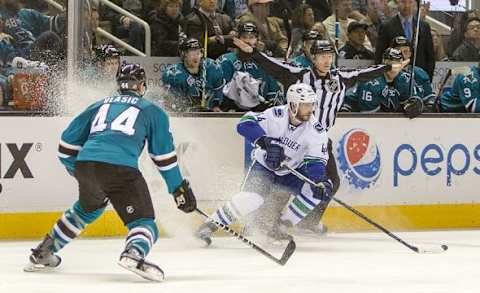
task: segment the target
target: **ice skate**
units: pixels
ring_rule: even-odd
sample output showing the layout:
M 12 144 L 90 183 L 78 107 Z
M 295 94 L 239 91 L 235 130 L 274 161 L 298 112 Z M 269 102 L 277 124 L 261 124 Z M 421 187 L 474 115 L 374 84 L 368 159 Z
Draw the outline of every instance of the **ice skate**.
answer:
M 204 241 L 206 246 L 210 246 L 212 242 L 212 234 L 219 229 L 218 228 L 212 221 L 207 221 L 201 225 L 195 233 L 195 237 L 203 241 Z
M 320 222 L 319 224 L 315 225 L 300 225 L 296 227 L 295 228 L 294 232 L 299 235 L 311 236 L 322 237 L 326 235 L 328 231 L 328 227 L 322 223 Z
M 289 221 L 285 221 L 279 220 L 278 223 L 273 226 L 271 231 L 268 232 L 267 235 L 273 243 L 285 241 L 289 241 L 293 240 L 293 237 L 287 232 L 289 227 L 291 227 L 291 225 Z
M 47 270 L 52 269 L 60 265 L 61 261 L 61 258 L 53 253 L 51 248 L 53 245 L 53 240 L 50 235 L 46 235 L 43 241 L 35 248 L 31 249 L 32 253 L 29 258 L 29 263 L 24 269 L 25 272 L 30 272 L 43 271 Z
M 152 281 L 160 282 L 164 280 L 164 273 L 162 269 L 156 265 L 152 263 L 146 261 L 140 254 L 137 249 L 131 248 L 123 252 L 120 257 L 118 264 L 122 267 L 138 275 L 147 280 Z

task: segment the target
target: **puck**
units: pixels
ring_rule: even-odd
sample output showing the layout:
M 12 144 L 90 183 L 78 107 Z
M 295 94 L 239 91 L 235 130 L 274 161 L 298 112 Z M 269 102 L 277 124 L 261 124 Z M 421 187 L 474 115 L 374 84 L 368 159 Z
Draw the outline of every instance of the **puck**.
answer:
M 448 248 L 448 246 L 446 245 L 441 245 L 442 248 L 445 252 Z

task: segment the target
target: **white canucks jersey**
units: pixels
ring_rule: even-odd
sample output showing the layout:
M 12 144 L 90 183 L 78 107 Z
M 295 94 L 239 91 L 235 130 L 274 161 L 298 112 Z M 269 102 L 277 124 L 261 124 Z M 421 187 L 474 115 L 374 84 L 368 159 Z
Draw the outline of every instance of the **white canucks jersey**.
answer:
M 295 169 L 301 167 L 306 161 L 313 160 L 320 161 L 326 165 L 328 160 L 328 137 L 326 132 L 320 125 L 318 121 L 313 116 L 309 121 L 296 126 L 291 125 L 289 121 L 288 109 L 285 104 L 284 106 L 272 107 L 261 113 L 256 113 L 250 112 L 243 117 L 248 118 L 254 118 L 265 132 L 266 136 L 279 139 L 281 145 L 283 146 L 287 165 Z M 255 159 L 263 166 L 281 176 L 285 175 L 289 173 L 288 169 L 284 168 L 277 170 L 272 170 L 268 168 L 265 162 L 266 151 L 258 148 L 254 152 Z

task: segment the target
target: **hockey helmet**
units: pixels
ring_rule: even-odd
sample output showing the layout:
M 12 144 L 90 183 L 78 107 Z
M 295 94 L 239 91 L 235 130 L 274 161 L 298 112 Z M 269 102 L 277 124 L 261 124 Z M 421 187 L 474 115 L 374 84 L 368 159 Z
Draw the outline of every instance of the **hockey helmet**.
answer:
M 403 60 L 403 56 L 402 52 L 398 49 L 394 48 L 387 48 L 384 52 L 383 57 L 384 61 L 386 60 L 397 61 L 401 62 Z
M 309 30 L 311 31 L 305 31 L 302 36 L 302 39 L 303 41 L 316 40 L 318 39 L 319 41 L 322 37 L 322 33 L 321 35 L 320 32 L 313 30 Z
M 119 87 L 120 91 L 134 90 L 138 91 L 141 83 L 146 83 L 146 74 L 144 69 L 138 64 L 128 63 L 124 61 L 121 65 L 117 74 L 117 83 Z
M 287 105 L 293 116 L 293 117 L 297 118 L 298 111 L 300 104 L 304 103 L 313 104 L 314 109 L 317 101 L 315 92 L 309 84 L 303 83 L 297 83 L 292 85 L 288 88 L 286 96 L 287 100 Z
M 193 38 L 189 38 L 180 42 L 179 46 L 179 50 L 182 55 L 190 50 L 202 49 L 202 46 L 198 39 Z
M 310 53 L 313 55 L 317 54 L 334 53 L 335 53 L 335 49 L 331 42 L 327 40 L 317 40 L 319 39 L 315 40 L 314 41 L 310 49 Z
M 395 48 L 408 46 L 409 48 L 411 45 L 411 44 L 406 37 L 402 36 L 396 36 L 391 42 L 390 47 Z
M 115 47 L 112 45 L 108 44 L 106 45 L 100 45 L 96 47 L 95 46 L 94 52 L 95 56 L 94 57 L 94 61 L 97 62 L 103 62 L 108 58 L 120 58 L 120 51 Z
M 238 26 L 238 35 L 241 36 L 244 34 L 253 34 L 256 36 L 258 36 L 258 31 L 257 27 L 255 23 L 250 21 L 248 21 L 246 22 L 240 23 Z

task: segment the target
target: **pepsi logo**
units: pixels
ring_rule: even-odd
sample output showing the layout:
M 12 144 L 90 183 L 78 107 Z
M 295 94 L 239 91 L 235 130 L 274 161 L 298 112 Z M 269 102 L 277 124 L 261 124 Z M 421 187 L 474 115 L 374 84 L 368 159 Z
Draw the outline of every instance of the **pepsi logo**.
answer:
M 340 170 L 344 173 L 344 178 L 348 181 L 350 185 L 357 189 L 364 189 L 372 187 L 378 179 L 381 173 L 381 159 L 378 147 L 368 132 L 362 129 L 352 129 L 343 136 L 339 142 L 337 150 L 337 159 Z

